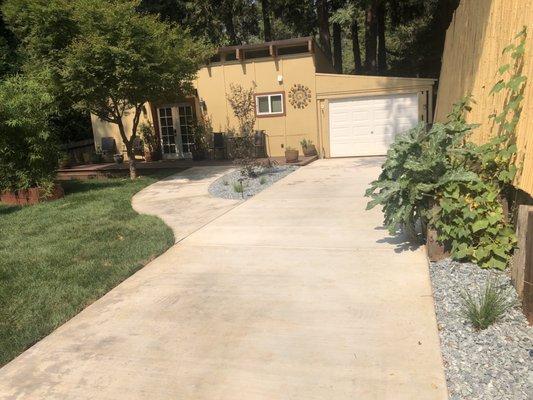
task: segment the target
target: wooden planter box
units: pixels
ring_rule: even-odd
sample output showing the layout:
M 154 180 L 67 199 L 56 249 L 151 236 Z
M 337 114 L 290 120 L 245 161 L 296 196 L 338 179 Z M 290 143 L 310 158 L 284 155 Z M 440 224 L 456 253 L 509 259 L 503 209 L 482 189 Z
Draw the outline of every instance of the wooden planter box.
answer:
M 33 205 L 41 202 L 55 200 L 64 197 L 64 190 L 59 184 L 55 184 L 52 192 L 48 195 L 40 188 L 32 188 L 15 191 L 6 191 L 0 194 L 0 201 L 5 204 L 10 205 Z

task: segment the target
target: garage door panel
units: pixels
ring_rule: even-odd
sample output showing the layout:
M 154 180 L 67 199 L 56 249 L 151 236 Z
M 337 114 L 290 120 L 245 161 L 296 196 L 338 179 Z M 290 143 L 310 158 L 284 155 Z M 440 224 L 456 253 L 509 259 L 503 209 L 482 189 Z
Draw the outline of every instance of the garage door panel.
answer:
M 331 157 L 378 155 L 385 155 L 388 148 L 394 141 L 396 135 L 415 126 L 418 122 L 418 98 L 417 94 L 379 96 L 331 101 L 329 110 L 330 128 L 330 153 Z

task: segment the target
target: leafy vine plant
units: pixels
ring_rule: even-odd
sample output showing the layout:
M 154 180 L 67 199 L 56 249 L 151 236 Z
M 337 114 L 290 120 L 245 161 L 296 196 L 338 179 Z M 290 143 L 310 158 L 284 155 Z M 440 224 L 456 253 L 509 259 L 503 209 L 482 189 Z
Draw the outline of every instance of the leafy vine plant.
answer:
M 391 233 L 402 232 L 410 236 L 413 241 L 424 237 L 426 225 L 436 229 L 438 241 L 447 248 L 454 259 L 472 261 L 484 268 L 505 269 L 516 242 L 515 235 L 507 217 L 501 201 L 502 193 L 511 185 L 517 173 L 516 160 L 517 150 L 515 132 L 519 120 L 524 87 L 527 80 L 522 74 L 526 32 L 525 27 L 516 37 L 517 43 L 506 47 L 503 54 L 509 54 L 514 61 L 499 68 L 498 73 L 500 78 L 492 90 L 491 96 L 507 89 L 503 111 L 490 117 L 499 125 L 498 134 L 486 143 L 480 145 L 468 140 L 473 130 L 479 128 L 479 124 L 467 124 L 465 116 L 475 103 L 470 95 L 455 104 L 445 123 L 434 123 L 429 132 L 426 126 L 421 125 L 398 136 L 389 151 L 379 178 L 371 184 L 365 195 L 372 198 L 367 207 L 383 206 L 384 221 Z
M 509 54 L 512 61 L 501 66 L 496 73 L 500 77 L 489 94 L 493 96 L 505 90 L 503 109 L 500 113 L 493 113 L 490 117 L 498 126 L 497 134 L 489 141 L 481 146 L 468 142 L 461 151 L 454 156 L 458 162 L 468 164 L 470 170 L 476 173 L 479 179 L 474 181 L 452 182 L 444 187 L 439 196 L 439 207 L 434 219 L 434 225 L 437 229 L 439 240 L 451 246 L 452 258 L 472 260 L 482 267 L 505 269 L 516 244 L 515 234 L 506 216 L 502 203 L 503 194 L 510 188 L 518 171 L 516 136 L 516 129 L 520 118 L 523 96 L 527 78 L 522 74 L 527 33 L 526 26 L 513 39 L 518 43 L 511 43 L 503 49 L 503 55 Z

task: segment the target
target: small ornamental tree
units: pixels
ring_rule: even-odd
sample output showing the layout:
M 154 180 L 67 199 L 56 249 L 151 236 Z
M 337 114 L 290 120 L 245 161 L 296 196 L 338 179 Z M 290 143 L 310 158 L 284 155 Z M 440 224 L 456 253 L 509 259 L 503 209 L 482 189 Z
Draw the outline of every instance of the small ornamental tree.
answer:
M 160 21 L 158 17 L 137 12 L 139 0 L 79 0 L 74 11 L 74 16 L 79 28 L 79 33 L 67 48 L 63 59 L 64 65 L 61 72 L 64 87 L 67 93 L 76 99 L 78 107 L 87 109 L 104 121 L 117 125 L 129 158 L 130 175 L 133 180 L 137 175 L 135 166 L 134 143 L 137 136 L 140 118 L 146 103 L 155 99 L 171 101 L 181 95 L 187 94 L 192 88 L 191 82 L 200 65 L 209 56 L 209 48 L 202 43 L 195 42 L 187 32 L 179 27 Z M 123 117 L 132 116 L 131 126 L 126 126 Z

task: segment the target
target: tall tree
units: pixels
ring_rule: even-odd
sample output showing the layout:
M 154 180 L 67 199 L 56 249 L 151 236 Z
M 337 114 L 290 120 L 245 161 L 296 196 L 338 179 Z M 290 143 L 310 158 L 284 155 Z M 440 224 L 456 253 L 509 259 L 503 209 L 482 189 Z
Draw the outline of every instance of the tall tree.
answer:
M 264 36 L 264 42 L 268 42 L 272 40 L 271 26 L 270 19 L 270 0 L 261 0 L 262 16 L 263 20 Z
M 337 73 L 342 73 L 343 67 L 342 44 L 342 26 L 338 18 L 331 18 L 332 26 L 333 52 L 333 64 L 335 69 Z M 342 9 L 344 5 L 342 0 L 334 0 L 331 4 L 333 16 L 335 16 L 338 10 Z
M 386 30 L 386 17 L 385 2 L 381 0 L 377 6 L 377 21 L 376 19 L 378 41 L 377 60 L 377 73 L 383 74 L 387 69 L 386 42 L 385 36 Z
M 342 29 L 339 23 L 332 23 L 333 43 L 333 62 L 334 68 L 337 73 L 342 73 L 342 66 L 343 62 L 342 51 Z
M 74 17 L 80 32 L 64 52 L 61 74 L 65 91 L 77 101 L 77 106 L 88 110 L 102 120 L 117 125 L 129 159 L 130 175 L 132 179 L 137 175 L 134 150 L 134 143 L 137 137 L 137 128 L 146 103 L 155 99 L 175 102 L 178 96 L 190 92 L 192 80 L 197 70 L 208 54 L 206 47 L 197 43 L 184 31 L 176 25 L 172 26 L 161 21 L 155 16 L 138 14 L 135 9 L 136 1 L 109 2 L 105 0 L 90 0 L 77 3 Z M 123 119 L 128 115 L 132 116 L 132 124 L 128 132 Z
M 318 22 L 319 42 L 327 58 L 331 60 L 332 56 L 331 45 L 331 39 L 329 21 L 329 8 L 327 0 L 317 0 L 316 2 Z
M 359 33 L 358 14 L 354 13 L 351 20 L 350 29 L 352 44 L 352 49 L 354 61 L 354 73 L 361 73 L 363 68 L 362 69 L 361 52 L 359 40 Z
M 365 11 L 365 62 L 364 67 L 366 73 L 373 75 L 377 73 L 377 56 L 378 34 L 377 14 L 378 8 L 378 0 L 370 0 Z

